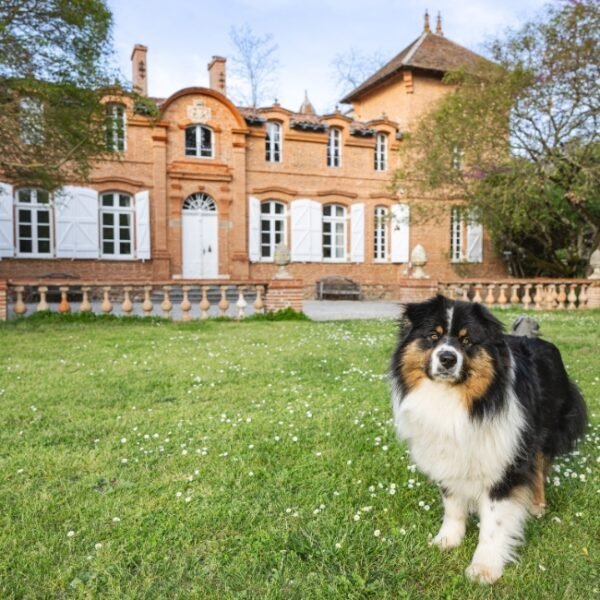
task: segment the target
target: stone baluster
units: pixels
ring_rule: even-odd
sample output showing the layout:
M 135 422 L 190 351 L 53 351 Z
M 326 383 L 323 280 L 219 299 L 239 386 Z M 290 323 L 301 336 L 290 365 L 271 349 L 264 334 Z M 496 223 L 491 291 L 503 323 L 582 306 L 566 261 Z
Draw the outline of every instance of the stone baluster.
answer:
M 91 290 L 90 286 L 82 286 L 82 300 L 79 309 L 80 313 L 92 312 L 92 307 L 91 303 L 89 299 L 89 294 Z
M 224 285 L 220 286 L 221 292 L 221 298 L 218 304 L 219 309 L 221 318 L 227 316 L 227 311 L 229 307 L 229 302 L 226 296 L 228 286 Z
M 201 287 L 202 295 L 200 305 L 199 305 L 201 313 L 201 319 L 208 319 L 208 312 L 210 308 L 210 303 L 207 296 L 209 286 L 206 285 Z
M 581 309 L 586 308 L 587 303 L 588 299 L 587 292 L 587 288 L 588 286 L 584 284 L 580 285 L 580 289 L 578 301 L 578 308 Z
M 124 294 L 124 298 L 121 306 L 123 313 L 127 316 L 131 316 L 133 309 L 133 304 L 131 300 L 130 295 L 132 288 L 131 286 L 127 286 L 123 288 Z
M 531 290 L 532 286 L 532 284 L 525 284 L 524 287 L 524 292 L 522 300 L 524 308 L 527 310 L 530 306 L 532 302 L 532 298 L 530 290 Z
M 577 300 L 576 291 L 576 284 L 569 284 L 569 290 L 567 298 L 568 302 L 567 310 L 573 310 L 577 308 L 576 302 Z
M 533 299 L 535 304 L 535 308 L 536 310 L 540 310 L 543 308 L 542 303 L 544 297 L 543 290 L 543 285 L 541 284 L 536 284 L 535 286 L 536 290 L 535 295 Z
M 243 319 L 245 315 L 245 311 L 247 306 L 247 303 L 244 297 L 244 293 L 245 287 L 240 285 L 238 288 L 239 295 L 238 293 L 238 299 L 236 303 L 236 306 L 238 310 L 237 317 L 238 320 Z
M 47 286 L 39 286 L 38 289 L 40 299 L 36 309 L 38 311 L 47 311 L 49 308 L 47 301 L 47 293 L 48 289 Z
M 495 296 L 494 294 L 495 284 L 489 284 L 487 287 L 488 291 L 485 300 L 485 304 L 489 305 L 487 306 L 492 306 L 495 302 Z
M 448 297 L 452 300 L 456 300 L 457 297 L 456 292 L 456 286 L 453 284 L 448 284 L 444 287 L 446 287 L 446 293 Z M 443 289 L 441 293 L 444 293 Z
M 192 306 L 189 300 L 189 292 L 192 286 L 184 285 L 182 288 L 183 297 L 181 302 L 182 318 L 183 321 L 190 321 L 191 319 L 190 311 Z
M 481 291 L 482 285 L 478 283 L 474 285 L 475 293 L 474 292 L 473 302 L 476 303 L 482 303 L 483 300 L 481 295 Z
M 545 298 L 546 304 L 546 309 L 551 310 L 555 309 L 556 303 L 556 296 L 557 298 L 556 288 L 555 284 L 549 284 L 546 288 L 546 294 Z
M 510 303 L 512 306 L 517 306 L 519 303 L 519 297 L 518 293 L 520 285 L 518 284 L 514 284 L 511 286 L 511 290 Z
M 15 304 L 14 311 L 17 316 L 22 316 L 27 312 L 27 307 L 23 300 L 24 289 L 25 290 L 24 286 L 16 286 L 15 288 L 16 296 L 16 300 Z
M 559 284 L 559 291 L 557 297 L 558 305 L 558 309 L 565 309 L 567 296 L 565 291 L 566 289 L 566 284 Z
M 171 286 L 165 285 L 167 286 L 163 286 L 163 300 L 161 306 L 163 313 L 164 318 L 169 319 L 173 307 L 172 303 L 170 299 L 170 294 Z
M 462 300 L 466 302 L 470 301 L 469 300 L 469 284 L 465 284 L 463 285 L 462 286 Z
M 152 287 L 151 285 L 147 285 L 143 287 L 144 291 L 144 299 L 142 305 L 142 309 L 144 313 L 144 316 L 150 316 L 152 312 L 154 307 L 153 303 L 151 299 Z
M 113 307 L 110 299 L 110 295 L 111 287 L 109 286 L 105 286 L 101 289 L 103 289 L 103 300 L 101 305 L 101 309 L 104 314 L 111 314 Z
M 67 295 L 69 290 L 69 286 L 60 286 L 59 289 L 61 297 L 60 302 L 58 308 L 58 312 L 62 314 L 69 313 L 71 309 L 68 299 Z
M 506 284 L 501 284 L 500 286 L 500 290 L 498 299 L 498 303 L 502 309 L 506 307 L 508 303 L 508 299 L 506 294 L 506 290 L 510 287 Z
M 264 313 L 264 303 L 263 298 L 264 286 L 256 286 L 256 296 L 254 306 L 255 313 L 260 314 Z

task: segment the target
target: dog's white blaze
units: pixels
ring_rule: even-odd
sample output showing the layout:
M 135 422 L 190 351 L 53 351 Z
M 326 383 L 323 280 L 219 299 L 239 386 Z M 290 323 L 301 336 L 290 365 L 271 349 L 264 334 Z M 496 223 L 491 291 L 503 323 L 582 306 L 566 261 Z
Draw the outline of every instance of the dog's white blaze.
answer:
M 454 307 L 451 307 L 447 309 L 447 330 L 448 334 L 450 333 L 452 324 L 454 309 Z
M 457 376 L 461 372 L 463 364 L 463 355 L 450 345 L 446 344 L 441 344 L 440 346 L 436 347 L 431 356 L 431 368 L 433 375 L 439 372 L 441 367 L 444 372 L 445 370 L 440 363 L 439 356 L 441 352 L 448 351 L 454 354 L 457 359 L 455 366 L 451 369 L 451 373 Z
M 451 384 L 425 379 L 403 398 L 397 389 L 393 393 L 394 422 L 398 436 L 407 442 L 413 459 L 419 468 L 435 481 L 441 484 L 452 493 L 463 498 L 470 504 L 477 503 L 480 497 L 502 478 L 506 468 L 515 458 L 518 451 L 521 434 L 525 426 L 525 418 L 510 384 L 507 394 L 505 409 L 492 417 L 481 420 L 471 420 L 456 388 Z

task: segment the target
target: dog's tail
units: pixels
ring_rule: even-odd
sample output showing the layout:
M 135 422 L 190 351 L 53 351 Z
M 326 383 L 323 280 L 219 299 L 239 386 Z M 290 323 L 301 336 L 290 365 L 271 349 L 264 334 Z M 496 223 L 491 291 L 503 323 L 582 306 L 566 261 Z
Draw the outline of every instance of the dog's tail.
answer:
M 578 388 L 574 382 L 569 379 L 568 397 L 563 405 L 560 417 L 559 428 L 557 434 L 556 446 L 559 454 L 571 451 L 576 447 L 577 442 L 583 435 L 586 429 L 587 423 L 587 409 L 583 398 Z

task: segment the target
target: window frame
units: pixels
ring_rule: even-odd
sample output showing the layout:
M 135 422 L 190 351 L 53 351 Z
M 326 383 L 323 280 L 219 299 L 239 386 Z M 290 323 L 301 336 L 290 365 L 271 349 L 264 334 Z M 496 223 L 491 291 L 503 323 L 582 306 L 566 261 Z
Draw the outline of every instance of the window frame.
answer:
M 277 121 L 269 120 L 266 124 L 265 128 L 266 132 L 265 143 L 265 161 L 271 163 L 282 163 L 282 125 Z M 271 130 L 275 129 L 275 134 L 273 137 Z
M 135 196 L 126 192 L 118 190 L 103 191 L 98 195 L 99 207 L 99 218 L 98 222 L 99 230 L 99 242 L 100 258 L 110 260 L 129 260 L 134 259 L 135 255 L 136 242 L 135 203 Z M 128 227 L 130 231 L 130 240 L 121 240 L 121 230 L 120 215 L 129 215 L 129 220 Z M 114 243 L 114 249 L 119 249 L 119 252 L 107 253 L 104 248 L 105 241 Z M 124 196 L 129 197 L 130 203 L 128 207 L 122 207 L 118 205 L 119 197 Z M 120 251 L 121 242 L 126 242 L 128 241 L 130 245 L 130 252 L 126 254 Z M 109 226 L 105 225 L 103 216 L 108 214 L 113 214 L 113 223 Z M 105 227 L 112 229 L 114 236 L 112 240 L 105 240 Z M 108 196 L 113 196 L 113 202 L 112 206 L 104 206 L 103 199 Z
M 216 154 L 216 138 L 214 130 L 210 127 L 204 124 L 194 124 L 186 127 L 184 131 L 184 156 L 189 157 L 203 159 L 214 159 Z M 203 151 L 206 151 L 206 147 L 202 147 L 202 134 L 203 130 L 207 131 L 210 136 L 209 154 L 202 154 Z M 187 139 L 188 131 L 194 130 L 195 139 L 195 143 L 194 147 L 188 146 Z M 193 149 L 195 153 L 191 154 L 187 150 Z
M 118 102 L 111 102 L 106 104 L 106 136 L 105 140 L 107 149 L 114 153 L 125 153 L 127 149 L 127 123 L 126 106 Z M 119 110 L 121 114 L 114 114 L 118 112 Z
M 373 215 L 374 219 L 373 236 L 373 262 L 389 262 L 390 258 L 389 246 L 390 242 L 390 209 L 383 205 L 378 205 L 374 207 Z
M 342 165 L 342 130 L 338 127 L 331 127 L 328 132 L 326 163 L 328 168 L 340 168 Z
M 341 204 L 332 203 L 324 205 L 322 211 L 322 258 L 323 262 L 346 262 L 348 257 L 348 214 L 347 207 Z M 339 229 L 338 225 L 341 225 L 341 231 L 342 235 L 341 244 L 338 244 L 338 239 Z M 338 212 L 339 208 L 343 214 L 327 214 L 327 212 Z M 326 256 L 326 249 L 330 250 L 330 256 Z M 330 238 L 329 243 L 326 243 L 326 235 Z M 341 248 L 341 256 L 336 255 Z
M 33 188 L 23 187 L 15 190 L 13 200 L 15 215 L 15 256 L 21 258 L 52 258 L 55 256 L 54 245 L 55 241 L 54 224 L 54 207 L 51 194 L 45 190 L 38 188 Z M 40 239 L 39 232 L 39 213 L 48 213 L 48 222 L 40 225 L 48 225 L 48 237 Z M 24 239 L 31 239 L 32 248 L 38 248 L 35 252 L 25 252 L 21 250 L 21 241 Z M 20 225 L 31 226 L 31 233 L 29 238 L 21 237 Z M 24 202 L 20 201 L 20 192 L 29 191 L 31 195 L 32 202 Z M 29 223 L 21 221 L 21 211 L 30 210 L 31 219 Z M 47 239 L 49 248 L 48 252 L 39 252 L 39 242 Z M 37 196 L 39 191 L 44 192 L 49 197 L 46 203 L 38 202 Z
M 451 263 L 460 263 L 466 261 L 465 246 L 465 220 L 462 207 L 455 206 L 451 207 L 450 228 L 450 259 Z
M 388 161 L 388 134 L 379 131 L 376 135 L 374 157 L 374 171 L 383 172 L 387 171 Z
M 272 262 L 274 259 L 275 249 L 279 243 L 287 244 L 288 232 L 287 222 L 288 216 L 287 206 L 284 202 L 274 199 L 269 199 L 260 203 L 260 241 L 259 245 L 260 251 L 260 256 L 259 260 L 265 262 Z M 282 230 L 278 233 L 277 228 L 277 222 L 282 223 Z M 267 243 L 263 242 L 263 234 L 267 234 L 269 239 Z M 263 212 L 263 206 L 269 206 L 269 212 Z M 270 252 L 266 255 L 262 254 L 266 246 Z M 282 212 L 276 212 L 276 206 L 282 207 Z M 278 234 L 282 238 L 277 242 Z M 267 230 L 264 229 L 264 224 L 267 224 Z

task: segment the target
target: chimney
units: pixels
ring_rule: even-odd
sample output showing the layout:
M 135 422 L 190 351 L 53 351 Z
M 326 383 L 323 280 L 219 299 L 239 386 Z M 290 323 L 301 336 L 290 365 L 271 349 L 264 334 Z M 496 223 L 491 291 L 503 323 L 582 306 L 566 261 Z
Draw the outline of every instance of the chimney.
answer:
M 442 25 L 441 14 L 439 11 L 437 15 L 436 25 L 436 29 L 435 33 L 440 36 L 443 36 Z
M 429 33 L 431 32 L 429 18 L 429 14 L 427 10 L 425 11 L 424 20 L 424 27 L 423 32 L 425 33 Z
M 147 86 L 147 61 L 146 57 L 147 53 L 147 47 L 139 44 L 135 44 L 131 57 L 132 65 L 132 79 L 134 91 L 135 91 L 142 95 L 147 96 L 148 91 Z
M 208 64 L 209 80 L 209 88 L 226 95 L 226 58 L 219 56 L 213 56 L 212 61 Z

